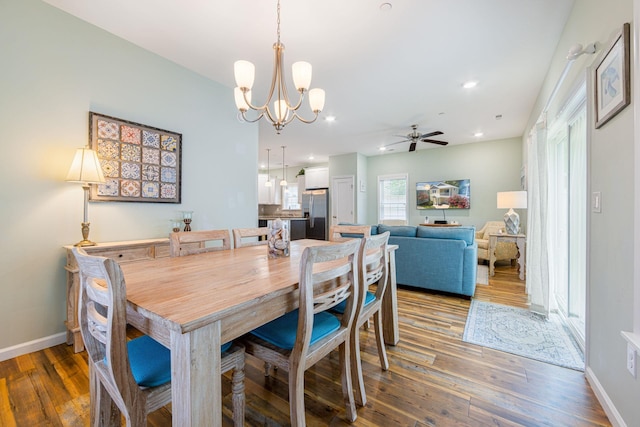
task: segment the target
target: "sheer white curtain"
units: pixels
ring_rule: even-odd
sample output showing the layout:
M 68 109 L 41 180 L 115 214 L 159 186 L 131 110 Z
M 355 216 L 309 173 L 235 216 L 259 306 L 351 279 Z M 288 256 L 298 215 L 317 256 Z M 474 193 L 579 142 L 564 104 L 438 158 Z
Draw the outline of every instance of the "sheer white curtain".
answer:
M 531 310 L 548 316 L 550 308 L 549 287 L 548 230 L 548 169 L 546 117 L 535 125 L 529 136 L 527 145 L 528 175 L 527 242 L 526 262 L 527 292 L 530 296 Z

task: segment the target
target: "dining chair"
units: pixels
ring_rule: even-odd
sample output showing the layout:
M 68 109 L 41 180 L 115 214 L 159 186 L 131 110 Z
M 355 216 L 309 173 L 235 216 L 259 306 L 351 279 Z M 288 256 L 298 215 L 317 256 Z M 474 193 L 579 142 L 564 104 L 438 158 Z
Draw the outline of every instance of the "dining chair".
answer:
M 231 238 L 228 230 L 208 230 L 184 232 L 174 232 L 170 233 L 170 253 L 171 257 L 190 255 L 212 251 L 227 250 L 231 248 Z M 207 246 L 206 242 L 215 242 L 219 244 L 212 246 Z
M 387 247 L 390 231 L 381 234 L 367 237 L 360 250 L 360 288 L 352 334 L 350 338 L 350 350 L 352 358 L 352 371 L 356 403 L 362 406 L 366 405 L 366 398 L 360 353 L 360 340 L 359 329 L 373 317 L 375 334 L 379 359 L 381 368 L 385 371 L 389 369 L 389 365 L 384 341 L 382 325 L 382 301 L 386 288 L 388 277 L 388 258 Z M 341 303 L 332 309 L 340 314 L 345 311 L 345 305 Z M 369 286 L 376 284 L 375 293 L 370 291 Z
M 338 241 L 345 238 L 354 237 L 362 238 L 371 236 L 371 226 L 367 225 L 334 225 L 330 227 L 329 240 L 332 241 Z
M 339 351 L 343 397 L 346 407 L 346 418 L 352 423 L 357 417 L 352 383 L 349 340 L 356 311 L 355 307 L 358 297 L 359 283 L 359 249 L 363 239 L 354 239 L 332 245 L 308 247 L 303 251 L 300 264 L 299 295 L 299 308 L 284 315 L 254 330 L 243 340 L 247 353 L 288 372 L 289 396 L 291 426 L 296 427 L 305 426 L 304 381 L 304 372 L 337 347 Z M 344 314 L 340 319 L 327 310 L 346 300 Z
M 78 314 L 81 331 L 88 357 L 91 402 L 90 409 L 91 425 L 119 425 L 122 413 L 128 427 L 147 427 L 147 414 L 171 402 L 171 354 L 168 348 L 146 335 L 127 341 L 127 308 L 126 285 L 120 265 L 114 259 L 87 255 L 84 250 L 74 247 L 72 251 L 78 264 L 80 285 Z M 244 426 L 245 397 L 244 392 L 244 347 L 240 344 L 229 342 L 221 347 L 222 354 L 221 371 L 227 372 L 233 369 L 232 380 L 232 401 L 234 426 Z
M 265 245 L 268 243 L 269 227 L 260 227 L 258 228 L 237 228 L 232 230 L 234 242 L 234 247 L 237 248 L 247 246 Z M 253 239 L 248 241 L 242 239 L 255 238 L 262 238 L 262 240 L 257 240 Z

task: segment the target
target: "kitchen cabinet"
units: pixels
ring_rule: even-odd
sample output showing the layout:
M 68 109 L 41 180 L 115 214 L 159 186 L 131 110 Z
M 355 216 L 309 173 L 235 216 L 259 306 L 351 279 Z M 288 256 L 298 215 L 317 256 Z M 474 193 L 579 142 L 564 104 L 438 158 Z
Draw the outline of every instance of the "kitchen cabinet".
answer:
M 305 189 L 325 188 L 329 188 L 329 174 L 328 167 L 315 167 L 313 168 L 305 168 Z
M 280 204 L 280 197 L 279 193 L 280 187 L 276 182 L 275 178 L 271 178 L 270 180 L 272 184 L 271 187 L 266 187 L 265 184 L 268 179 L 268 174 L 258 174 L 258 204 Z

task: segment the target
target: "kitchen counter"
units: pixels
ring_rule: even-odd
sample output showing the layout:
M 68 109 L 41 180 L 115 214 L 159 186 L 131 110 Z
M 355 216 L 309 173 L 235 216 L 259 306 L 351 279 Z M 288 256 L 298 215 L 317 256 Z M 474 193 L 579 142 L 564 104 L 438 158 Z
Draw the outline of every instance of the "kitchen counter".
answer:
M 307 220 L 308 218 L 300 217 L 296 217 L 276 216 L 259 216 L 258 219 L 261 220 L 271 220 L 278 219 L 294 221 L 295 220 Z
M 289 224 L 290 236 L 291 240 L 297 240 L 306 238 L 306 225 L 305 221 L 309 218 L 299 217 L 287 217 L 265 216 L 259 216 L 259 227 L 267 227 L 267 221 L 277 219 L 279 218 L 284 221 L 288 221 L 290 225 Z

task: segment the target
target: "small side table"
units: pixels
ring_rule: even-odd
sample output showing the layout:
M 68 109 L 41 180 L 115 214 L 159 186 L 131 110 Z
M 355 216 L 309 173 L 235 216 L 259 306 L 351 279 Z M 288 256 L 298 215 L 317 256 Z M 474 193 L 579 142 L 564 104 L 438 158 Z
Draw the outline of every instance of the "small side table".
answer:
M 490 276 L 495 276 L 495 269 L 494 264 L 496 260 L 495 255 L 495 251 L 498 241 L 509 242 L 514 242 L 518 250 L 518 256 L 517 260 L 519 269 L 519 280 L 525 280 L 525 270 L 526 248 L 526 236 L 522 234 L 513 235 L 505 234 L 491 233 L 489 236 L 489 272 Z

